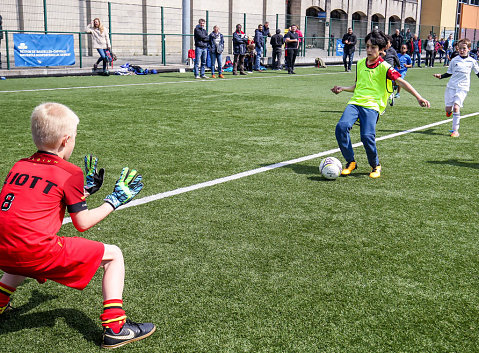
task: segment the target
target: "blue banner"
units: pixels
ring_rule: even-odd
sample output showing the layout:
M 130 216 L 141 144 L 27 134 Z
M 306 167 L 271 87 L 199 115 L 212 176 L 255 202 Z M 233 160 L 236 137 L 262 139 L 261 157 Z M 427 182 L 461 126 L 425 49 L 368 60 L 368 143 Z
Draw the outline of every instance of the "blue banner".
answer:
M 344 44 L 343 44 L 341 39 L 337 39 L 336 46 L 336 56 L 343 56 L 344 48 Z
M 14 58 L 16 67 L 33 66 L 66 66 L 75 64 L 74 45 L 74 35 L 36 34 L 31 34 L 13 33 L 14 45 Z

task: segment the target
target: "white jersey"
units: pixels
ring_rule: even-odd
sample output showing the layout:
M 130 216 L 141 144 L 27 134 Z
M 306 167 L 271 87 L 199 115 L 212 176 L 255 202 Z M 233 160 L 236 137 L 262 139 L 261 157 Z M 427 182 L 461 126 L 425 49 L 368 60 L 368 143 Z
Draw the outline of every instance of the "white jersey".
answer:
M 479 66 L 476 60 L 469 56 L 465 58 L 458 55 L 451 60 L 448 68 L 447 73 L 452 74 L 447 85 L 448 88 L 459 90 L 469 91 L 470 85 L 470 75 L 472 68 L 477 75 L 479 72 Z

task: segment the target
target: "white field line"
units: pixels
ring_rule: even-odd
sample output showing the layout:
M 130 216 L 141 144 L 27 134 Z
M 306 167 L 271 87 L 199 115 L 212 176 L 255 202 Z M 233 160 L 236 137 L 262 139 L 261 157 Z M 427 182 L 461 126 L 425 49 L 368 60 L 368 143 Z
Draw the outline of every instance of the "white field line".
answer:
M 196 83 L 215 82 L 219 82 L 233 80 L 265 79 L 276 78 L 301 77 L 314 76 L 332 75 L 343 74 L 348 74 L 345 72 L 335 72 L 333 73 L 326 73 L 287 75 L 262 76 L 248 77 L 242 77 L 222 79 L 215 79 L 199 80 L 195 79 L 191 80 L 176 81 L 156 82 L 133 83 L 112 85 L 92 86 L 59 87 L 55 88 L 24 89 L 22 90 L 0 90 L 0 94 L 9 93 L 34 92 L 65 90 L 93 89 L 113 88 L 137 86 L 158 85 L 178 84 L 185 83 Z
M 118 208 L 119 209 L 123 209 L 148 203 L 169 197 L 196 190 L 224 183 L 238 179 L 261 173 L 285 166 L 294 164 L 325 156 L 339 152 L 340 148 L 335 148 L 315 154 L 277 163 L 243 172 L 220 178 L 165 192 L 160 193 L 131 201 L 127 204 Z M 393 138 L 417 131 L 444 124 L 452 121 L 452 119 L 447 119 L 441 121 L 391 134 L 377 138 L 376 141 L 380 141 Z M 461 117 L 461 119 L 479 115 L 479 112 L 475 112 Z M 64 219 L 63 224 L 66 224 L 72 222 L 70 217 Z M 359 142 L 352 145 L 354 148 L 357 147 L 362 146 L 362 142 Z

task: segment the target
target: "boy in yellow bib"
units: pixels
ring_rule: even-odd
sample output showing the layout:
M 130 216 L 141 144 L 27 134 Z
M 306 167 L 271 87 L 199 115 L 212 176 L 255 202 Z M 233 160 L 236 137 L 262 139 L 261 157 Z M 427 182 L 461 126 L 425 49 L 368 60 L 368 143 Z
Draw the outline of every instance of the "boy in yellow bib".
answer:
M 413 95 L 422 107 L 430 107 L 430 103 L 419 94 L 408 82 L 401 78 L 400 74 L 380 57 L 380 53 L 387 47 L 387 36 L 380 31 L 373 31 L 365 37 L 367 58 L 358 61 L 356 69 L 356 83 L 351 87 L 335 86 L 330 90 L 337 95 L 343 91 L 354 93 L 337 125 L 335 132 L 339 147 L 346 161 L 346 166 L 341 173 L 344 177 L 357 168 L 349 132 L 356 121 L 359 119 L 361 140 L 365 148 L 368 160 L 372 170 L 369 176 L 373 178 L 380 178 L 381 166 L 379 162 L 376 145 L 376 125 L 379 115 L 383 113 L 386 107 L 388 98 L 392 91 L 392 81 Z

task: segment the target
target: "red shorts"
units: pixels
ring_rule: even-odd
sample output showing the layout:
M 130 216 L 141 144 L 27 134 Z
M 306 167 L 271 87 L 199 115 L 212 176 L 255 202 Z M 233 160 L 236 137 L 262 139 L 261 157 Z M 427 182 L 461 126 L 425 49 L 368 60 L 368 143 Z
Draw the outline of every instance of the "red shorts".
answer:
M 104 244 L 100 242 L 94 241 L 79 237 L 58 237 L 62 244 L 62 249 L 56 257 L 45 263 L 33 266 L 15 266 L 13 258 L 12 266 L 1 266 L 0 269 L 9 274 L 18 275 L 29 277 L 36 279 L 39 283 L 43 283 L 47 280 L 51 280 L 70 287 L 81 290 L 86 287 L 96 272 L 100 265 L 104 254 Z

